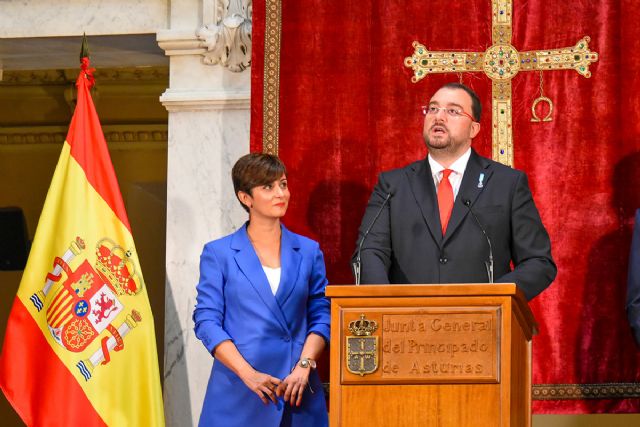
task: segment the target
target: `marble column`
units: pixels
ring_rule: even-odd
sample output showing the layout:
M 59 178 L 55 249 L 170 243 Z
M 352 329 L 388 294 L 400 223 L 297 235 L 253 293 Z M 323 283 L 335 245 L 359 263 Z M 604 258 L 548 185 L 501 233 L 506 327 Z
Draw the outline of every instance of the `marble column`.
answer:
M 167 192 L 167 220 L 165 334 L 164 399 L 167 426 L 186 426 L 197 425 L 213 359 L 194 335 L 192 316 L 196 295 L 195 287 L 199 276 L 199 257 L 204 243 L 235 231 L 246 219 L 246 215 L 235 198 L 230 175 L 231 168 L 236 159 L 249 152 L 250 90 L 250 71 L 247 57 L 220 47 L 218 43 L 239 47 L 246 39 L 246 31 L 250 31 L 250 1 L 232 1 L 229 10 L 222 9 L 218 0 L 171 1 L 171 29 L 157 33 L 158 44 L 170 58 L 170 86 L 160 99 L 169 112 Z M 231 10 L 235 4 L 240 10 Z M 241 52 L 247 52 L 246 44 Z

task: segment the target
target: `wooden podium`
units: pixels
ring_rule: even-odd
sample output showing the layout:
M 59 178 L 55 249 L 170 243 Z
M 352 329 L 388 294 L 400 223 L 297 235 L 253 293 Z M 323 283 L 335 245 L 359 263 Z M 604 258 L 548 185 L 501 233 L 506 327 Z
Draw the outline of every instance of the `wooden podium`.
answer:
M 331 427 L 418 426 L 460 427 L 465 426 L 531 426 L 531 338 L 536 332 L 535 320 L 521 291 L 513 284 L 452 284 L 448 285 L 392 285 L 328 286 L 325 294 L 331 298 L 330 403 L 330 423 Z

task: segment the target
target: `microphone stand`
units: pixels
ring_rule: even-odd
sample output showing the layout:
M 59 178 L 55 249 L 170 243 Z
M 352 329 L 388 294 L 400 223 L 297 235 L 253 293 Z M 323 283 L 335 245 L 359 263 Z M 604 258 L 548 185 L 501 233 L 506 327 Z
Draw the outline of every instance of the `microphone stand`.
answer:
M 485 237 L 487 241 L 489 249 L 489 260 L 485 261 L 485 265 L 487 272 L 489 283 L 494 283 L 494 264 L 492 248 L 491 241 L 484 228 L 475 214 L 471 208 L 471 201 L 467 199 L 462 202 L 466 206 L 478 225 Z
M 361 277 L 361 253 L 363 244 L 365 240 L 381 213 L 388 201 L 392 194 L 388 192 L 383 202 L 375 216 L 364 233 L 362 239 L 361 239 L 357 249 L 355 261 L 352 264 L 352 266 L 355 278 L 355 285 L 358 286 L 360 285 Z

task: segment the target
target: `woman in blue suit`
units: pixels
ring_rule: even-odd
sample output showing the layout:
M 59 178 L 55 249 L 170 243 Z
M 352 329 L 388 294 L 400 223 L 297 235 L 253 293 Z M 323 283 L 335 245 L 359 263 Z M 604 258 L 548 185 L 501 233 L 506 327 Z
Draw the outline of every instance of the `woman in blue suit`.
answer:
M 323 255 L 317 242 L 291 232 L 281 224 L 280 219 L 286 212 L 290 196 L 284 164 L 276 157 L 266 154 L 249 154 L 239 159 L 233 167 L 232 174 L 235 193 L 243 207 L 249 214 L 249 221 L 235 233 L 206 244 L 201 257 L 199 283 L 197 287 L 197 304 L 193 315 L 196 335 L 215 358 L 207 389 L 200 421 L 200 426 L 310 426 L 328 426 L 327 411 L 321 382 L 315 368 L 315 362 L 329 340 L 330 326 L 330 305 L 324 294 L 327 283 Z

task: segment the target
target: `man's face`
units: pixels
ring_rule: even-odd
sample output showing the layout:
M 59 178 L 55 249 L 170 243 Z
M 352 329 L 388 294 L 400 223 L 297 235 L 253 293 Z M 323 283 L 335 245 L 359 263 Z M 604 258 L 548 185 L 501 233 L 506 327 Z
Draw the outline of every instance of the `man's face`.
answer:
M 470 147 L 472 139 L 476 136 L 480 129 L 480 124 L 463 114 L 456 116 L 449 115 L 445 109 L 455 109 L 471 115 L 472 99 L 463 89 L 447 88 L 442 88 L 434 94 L 429 103 L 430 107 L 442 108 L 434 114 L 426 114 L 424 122 L 423 133 L 424 140 L 432 155 L 439 153 L 460 156 Z

